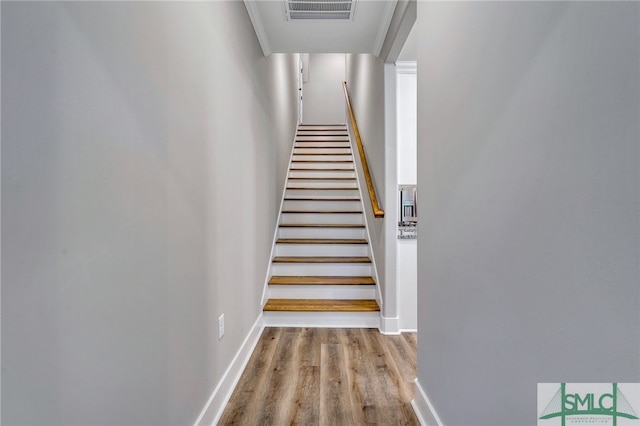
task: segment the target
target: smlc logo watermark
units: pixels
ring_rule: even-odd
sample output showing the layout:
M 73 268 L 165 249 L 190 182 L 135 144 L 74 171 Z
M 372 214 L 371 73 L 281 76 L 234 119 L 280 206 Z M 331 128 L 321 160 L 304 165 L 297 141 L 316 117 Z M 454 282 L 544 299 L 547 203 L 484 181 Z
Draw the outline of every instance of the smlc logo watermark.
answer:
M 610 425 L 615 426 L 640 426 L 640 419 L 638 415 L 640 411 L 640 383 L 538 383 L 538 426 L 577 426 L 581 425 L 600 426 Z

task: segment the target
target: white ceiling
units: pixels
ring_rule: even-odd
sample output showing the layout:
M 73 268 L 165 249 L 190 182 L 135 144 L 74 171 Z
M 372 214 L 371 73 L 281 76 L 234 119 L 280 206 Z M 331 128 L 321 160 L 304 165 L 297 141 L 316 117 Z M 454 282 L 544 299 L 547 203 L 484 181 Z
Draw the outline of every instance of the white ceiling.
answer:
M 287 21 L 285 13 L 285 0 L 244 0 L 252 22 L 265 56 L 274 53 L 368 53 L 379 56 L 388 31 L 398 0 L 355 0 L 353 20 L 299 20 Z

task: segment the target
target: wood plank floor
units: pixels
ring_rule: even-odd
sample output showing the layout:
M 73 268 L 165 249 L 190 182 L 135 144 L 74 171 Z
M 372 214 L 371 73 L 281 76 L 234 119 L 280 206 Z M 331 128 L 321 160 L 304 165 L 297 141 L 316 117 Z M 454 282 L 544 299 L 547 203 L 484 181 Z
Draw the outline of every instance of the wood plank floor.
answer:
M 417 342 L 415 333 L 404 333 L 399 336 L 384 336 L 375 329 L 270 328 L 266 328 L 218 424 L 223 425 L 330 425 L 334 426 L 371 424 L 386 425 L 420 425 L 409 403 L 413 398 L 413 385 L 416 374 Z

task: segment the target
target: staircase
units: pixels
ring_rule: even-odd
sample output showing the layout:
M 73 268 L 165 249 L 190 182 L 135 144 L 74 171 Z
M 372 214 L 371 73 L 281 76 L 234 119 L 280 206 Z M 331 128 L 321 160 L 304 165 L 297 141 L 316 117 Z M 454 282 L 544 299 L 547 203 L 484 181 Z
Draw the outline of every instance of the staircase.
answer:
M 267 289 L 268 299 L 263 307 L 265 324 L 274 326 L 379 327 L 379 307 L 376 301 L 376 286 L 361 197 L 346 125 L 299 125 L 288 173 Z

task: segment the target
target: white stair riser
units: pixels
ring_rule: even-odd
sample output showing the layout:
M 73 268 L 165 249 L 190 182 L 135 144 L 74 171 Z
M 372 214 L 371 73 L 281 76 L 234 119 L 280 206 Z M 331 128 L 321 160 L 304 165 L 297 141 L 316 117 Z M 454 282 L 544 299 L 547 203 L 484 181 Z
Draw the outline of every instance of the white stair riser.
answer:
M 292 162 L 292 168 L 299 169 L 311 170 L 322 169 L 339 169 L 340 171 L 345 170 L 345 171 L 354 170 L 353 162 L 349 163 L 333 163 L 311 162 Z M 298 169 L 294 171 L 299 171 Z
M 371 263 L 358 264 L 356 263 L 328 263 L 324 264 L 298 263 L 272 263 L 271 274 L 279 276 L 372 276 Z
M 368 244 L 276 244 L 275 252 L 275 256 L 346 256 L 350 257 L 369 256 Z
M 272 327 L 311 327 L 334 328 L 380 328 L 380 312 L 272 312 L 263 312 L 263 321 L 265 326 Z
M 347 210 L 361 210 L 362 206 L 360 200 L 348 201 L 310 201 L 284 200 L 283 210 L 319 210 L 324 211 Z
M 297 135 L 296 137 L 296 141 L 349 141 L 348 137 L 344 136 L 333 136 L 319 135 L 315 136 L 311 135 Z
M 350 142 L 342 141 L 331 141 L 327 142 L 317 141 L 312 142 L 296 142 L 295 145 L 296 148 L 320 147 L 340 147 L 349 148 L 351 147 Z
M 350 147 L 340 148 L 312 148 L 296 147 L 294 150 L 294 155 L 303 154 L 338 154 L 342 155 L 345 154 L 352 155 Z
M 347 129 L 343 126 L 341 127 L 330 127 L 319 129 L 321 128 L 315 128 L 305 127 L 299 128 L 297 134 L 300 135 L 324 135 L 336 133 L 341 135 L 348 134 Z
M 288 188 L 346 188 L 346 187 L 358 190 L 357 181 L 324 180 L 320 181 L 311 180 L 307 181 L 303 180 L 288 180 L 287 185 Z
M 298 177 L 299 178 L 321 178 L 325 179 L 330 178 L 355 178 L 356 176 L 354 171 L 347 170 L 341 171 L 326 171 L 304 170 L 302 171 L 298 170 L 289 172 L 289 177 L 292 178 Z
M 363 217 L 362 213 L 327 213 L 323 214 L 313 213 L 282 213 L 281 218 L 281 223 L 286 224 L 363 224 Z
M 375 286 L 371 285 L 351 286 L 313 285 L 270 285 L 268 291 L 268 297 L 274 299 L 367 299 L 375 299 Z
M 348 131 L 345 129 L 339 129 L 335 129 L 315 130 L 304 129 L 300 129 L 297 133 L 297 137 L 312 136 L 337 136 L 348 137 Z
M 278 238 L 322 238 L 361 239 L 365 238 L 365 228 L 294 228 L 296 227 L 289 228 L 279 227 L 278 234 Z
M 351 195 L 338 195 L 332 194 L 322 193 L 318 190 L 312 195 L 300 193 L 295 190 L 291 190 L 285 194 L 285 200 L 290 201 L 318 201 L 327 202 L 332 201 L 337 202 L 360 201 L 359 197 Z
M 312 161 L 316 162 L 335 161 L 353 161 L 353 155 L 298 155 L 294 154 L 292 161 Z M 344 164 L 349 164 L 347 163 L 341 163 Z
M 310 196 L 329 197 L 333 196 L 340 197 L 358 197 L 360 192 L 356 189 L 329 189 L 325 190 L 317 189 L 287 189 L 285 194 L 285 198 L 292 198 L 304 196 Z

